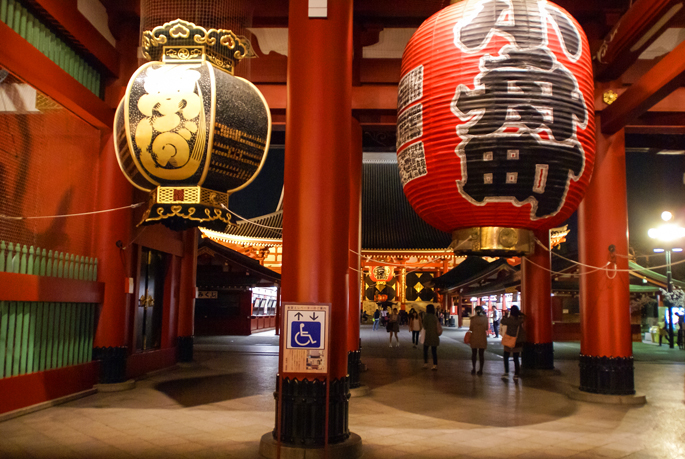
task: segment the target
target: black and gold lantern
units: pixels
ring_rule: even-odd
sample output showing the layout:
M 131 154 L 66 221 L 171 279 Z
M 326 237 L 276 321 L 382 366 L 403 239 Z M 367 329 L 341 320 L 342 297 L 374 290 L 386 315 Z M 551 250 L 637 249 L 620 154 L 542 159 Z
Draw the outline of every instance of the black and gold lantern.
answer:
M 221 230 L 232 222 L 227 200 L 230 194 L 247 186 L 257 175 L 265 162 L 271 134 L 271 120 L 269 108 L 263 96 L 251 82 L 233 75 L 236 62 L 252 54 L 249 41 L 228 30 L 206 29 L 178 18 L 143 34 L 143 54 L 150 62 L 140 67 L 131 78 L 115 117 L 116 154 L 122 171 L 134 186 L 150 193 L 150 204 L 140 224 L 162 223 L 175 231 L 200 226 Z

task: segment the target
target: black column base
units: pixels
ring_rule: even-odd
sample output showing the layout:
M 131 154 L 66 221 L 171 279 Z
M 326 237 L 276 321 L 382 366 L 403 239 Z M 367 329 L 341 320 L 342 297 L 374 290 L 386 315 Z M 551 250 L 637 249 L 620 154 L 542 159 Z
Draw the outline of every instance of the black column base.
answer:
M 545 370 L 549 370 L 554 369 L 554 356 L 553 343 L 525 343 L 522 352 L 522 367 L 526 369 Z
M 181 336 L 183 337 L 178 337 L 177 341 L 178 361 L 181 362 L 193 362 L 193 350 L 194 336 Z
M 635 394 L 634 383 L 634 372 L 633 357 L 601 357 L 580 355 L 579 368 L 580 366 L 580 390 L 585 392 L 608 395 L 631 395 Z
M 282 382 L 282 403 L 280 429 L 280 442 L 291 446 L 306 447 L 324 446 L 325 441 L 326 389 L 326 381 L 314 380 L 301 380 L 285 378 Z M 330 380 L 328 443 L 333 444 L 343 442 L 350 437 L 348 424 L 349 404 L 349 377 Z M 279 395 L 277 390 L 274 394 L 277 405 Z M 273 437 L 277 440 L 277 429 L 273 430 Z M 278 409 L 277 411 L 276 426 L 278 426 Z
M 348 366 L 349 388 L 357 388 L 361 386 L 360 376 L 361 372 L 361 349 L 356 351 L 349 351 L 348 356 Z
M 92 355 L 94 360 L 100 360 L 100 371 L 99 382 L 102 384 L 109 384 L 120 383 L 126 381 L 126 368 L 128 353 L 126 345 L 119 347 L 94 347 Z

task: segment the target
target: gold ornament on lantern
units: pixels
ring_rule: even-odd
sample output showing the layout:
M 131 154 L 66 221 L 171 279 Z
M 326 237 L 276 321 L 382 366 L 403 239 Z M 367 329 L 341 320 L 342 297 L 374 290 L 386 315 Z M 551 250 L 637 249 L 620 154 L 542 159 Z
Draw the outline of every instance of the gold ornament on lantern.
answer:
M 128 180 L 136 187 L 150 193 L 150 203 L 140 224 L 145 225 L 159 222 L 176 231 L 198 226 L 221 229 L 232 223 L 228 205 L 228 196 L 250 184 L 260 171 L 266 159 L 271 133 L 270 110 L 263 96 L 251 82 L 233 75 L 236 64 L 243 58 L 255 56 L 249 41 L 228 30 L 205 29 L 187 21 L 178 19 L 143 33 L 142 46 L 144 56 L 152 61 L 141 66 L 133 75 L 115 116 L 116 153 L 121 168 Z

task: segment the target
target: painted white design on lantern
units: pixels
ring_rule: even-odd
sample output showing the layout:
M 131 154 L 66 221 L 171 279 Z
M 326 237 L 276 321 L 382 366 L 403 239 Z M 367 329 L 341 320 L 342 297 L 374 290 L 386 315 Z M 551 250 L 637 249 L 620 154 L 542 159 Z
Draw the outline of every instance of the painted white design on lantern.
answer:
M 461 165 L 461 179 L 456 182 L 461 195 L 473 204 L 481 206 L 491 202 L 508 202 L 518 207 L 531 204 L 530 219 L 536 220 L 553 216 L 563 208 L 571 180 L 578 181 L 585 171 L 585 152 L 577 137 L 578 130 L 587 128 L 589 120 L 588 109 L 575 77 L 548 47 L 548 34 L 555 33 L 566 56 L 572 61 L 577 61 L 582 53 L 581 37 L 574 23 L 556 8 L 548 7 L 545 1 L 531 0 L 480 0 L 467 3 L 463 17 L 454 27 L 454 45 L 465 54 L 479 54 L 490 45 L 494 35 L 507 39 L 508 44 L 482 55 L 479 64 L 480 72 L 473 80 L 473 90 L 461 83 L 456 89 L 451 105 L 451 112 L 463 122 L 455 127 L 461 141 L 456 149 Z M 522 160 L 515 171 L 504 175 L 489 173 L 504 158 Z M 474 167 L 473 174 L 483 175 L 487 188 L 468 182 L 469 167 Z M 493 154 L 493 165 L 489 166 L 477 159 L 483 159 L 488 145 L 497 145 Z M 564 188 L 558 186 L 547 189 L 548 176 L 554 184 L 565 183 Z M 501 188 L 507 184 L 517 184 L 517 187 Z M 508 145 L 517 145 L 518 149 L 507 149 Z
M 493 159 L 493 152 L 491 151 L 487 152 L 486 151 L 483 155 L 483 161 L 492 161 Z
M 423 142 L 419 142 L 414 144 L 410 145 L 398 154 L 398 167 L 400 175 L 400 179 L 403 187 L 412 180 L 428 174 L 427 169 Z
M 191 177 L 201 166 L 202 150 L 194 147 L 191 151 L 191 138 L 200 130 L 204 129 L 204 116 L 202 96 L 198 84 L 201 74 L 196 69 L 199 65 L 180 65 L 166 64 L 158 67 L 150 67 L 146 70 L 143 87 L 147 93 L 141 96 L 137 102 L 137 107 L 144 118 L 138 122 L 135 132 L 135 144 L 139 149 L 140 161 L 145 170 L 152 175 L 169 180 L 182 180 Z
M 534 193 L 544 193 L 545 188 L 546 184 L 549 167 L 547 164 L 536 164 L 535 177 L 535 185 L 533 189 Z
M 398 113 L 402 112 L 409 105 L 421 99 L 423 96 L 424 66 L 420 65 L 406 74 L 400 81 L 398 89 Z
M 399 116 L 397 124 L 397 142 L 396 146 L 398 151 L 405 144 L 422 136 L 423 132 L 423 109 L 422 104 L 418 104 L 411 107 L 405 111 Z
M 487 174 L 483 174 L 484 185 L 485 184 L 492 184 L 493 182 L 493 174 L 491 173 L 485 173 Z

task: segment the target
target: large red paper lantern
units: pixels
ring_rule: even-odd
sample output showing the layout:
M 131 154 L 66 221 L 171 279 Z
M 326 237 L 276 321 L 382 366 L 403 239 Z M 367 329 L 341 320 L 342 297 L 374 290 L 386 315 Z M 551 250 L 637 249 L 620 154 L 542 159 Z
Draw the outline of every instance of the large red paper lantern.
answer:
M 397 150 L 399 171 L 406 196 L 418 214 L 437 229 L 452 233 L 454 252 L 499 254 L 532 252 L 534 241 L 531 230 L 551 228 L 563 222 L 575 211 L 583 197 L 592 173 L 595 144 L 594 138 L 593 83 L 590 50 L 582 29 L 566 11 L 545 0 L 464 0 L 445 8 L 424 22 L 410 40 L 404 52 L 398 96 Z

